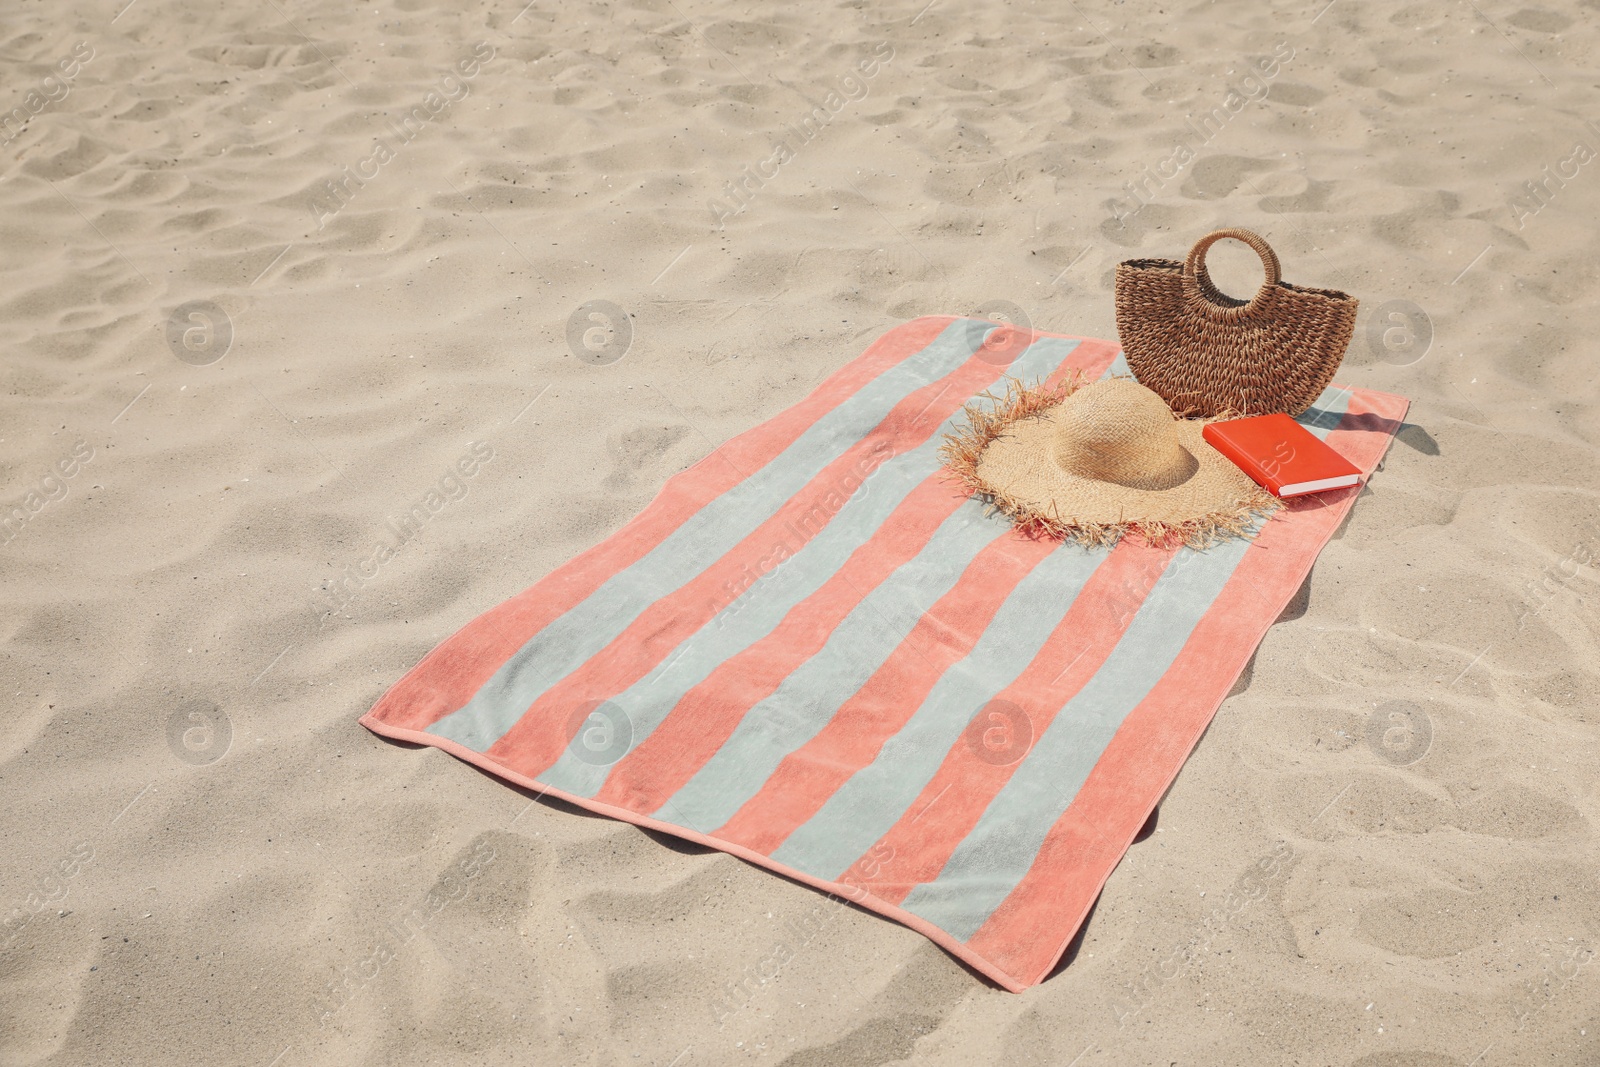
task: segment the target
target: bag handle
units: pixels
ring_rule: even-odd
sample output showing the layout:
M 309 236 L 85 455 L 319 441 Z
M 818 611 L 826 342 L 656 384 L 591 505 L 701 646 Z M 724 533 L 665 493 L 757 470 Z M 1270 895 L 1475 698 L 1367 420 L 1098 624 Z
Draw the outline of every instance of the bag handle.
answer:
M 1250 230 L 1239 228 L 1230 228 L 1212 232 L 1199 240 L 1191 249 L 1183 265 L 1182 276 L 1184 287 L 1191 290 L 1198 287 L 1198 276 L 1205 273 L 1205 258 L 1210 246 L 1220 240 L 1229 238 L 1241 241 L 1254 250 L 1262 260 L 1266 275 L 1260 290 L 1244 307 L 1227 309 L 1242 314 L 1256 303 L 1264 291 L 1279 284 L 1281 280 L 1281 265 L 1275 252 L 1262 237 Z

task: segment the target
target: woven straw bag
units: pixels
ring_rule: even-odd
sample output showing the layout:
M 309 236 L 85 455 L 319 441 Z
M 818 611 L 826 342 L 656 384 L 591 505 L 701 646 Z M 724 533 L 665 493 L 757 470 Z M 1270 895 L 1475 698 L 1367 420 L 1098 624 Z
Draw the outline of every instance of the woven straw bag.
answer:
M 1244 229 L 1224 229 L 1209 234 L 1194 245 L 1185 261 L 1137 258 L 1117 265 L 1115 290 L 1117 328 L 1126 359 L 1137 381 L 1160 395 L 1178 414 L 1190 417 L 1283 413 L 1298 415 L 1310 406 L 1327 386 L 1340 365 L 1354 329 L 1358 300 L 1341 291 L 1306 288 L 1283 282 L 1277 255 L 1259 235 Z M 1267 275 L 1259 291 L 1247 302 L 1217 291 L 1206 272 L 1205 255 L 1212 244 L 1227 237 L 1247 243 L 1262 259 Z

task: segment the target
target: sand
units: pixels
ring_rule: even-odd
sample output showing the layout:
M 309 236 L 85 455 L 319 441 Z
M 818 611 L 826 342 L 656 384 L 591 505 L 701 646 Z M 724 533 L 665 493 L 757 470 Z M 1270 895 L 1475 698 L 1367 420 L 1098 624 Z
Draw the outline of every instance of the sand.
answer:
M 12 0 L 1 25 L 0 204 L 0 467 L 6 726 L 0 737 L 0 1063 L 404 1064 L 1586 1064 L 1600 1061 L 1595 627 L 1597 236 L 1597 5 L 1293 2 L 746 5 L 714 0 L 609 5 L 123 1 L 66 7 Z M 618 527 L 714 445 L 787 408 L 897 321 L 1008 305 L 1039 328 L 1114 338 L 1111 274 L 1121 258 L 1174 255 L 1221 225 L 1266 234 L 1292 282 L 1350 290 L 1365 307 L 1341 380 L 1413 397 L 1409 426 L 1161 805 L 1158 826 L 1128 853 L 1059 973 L 1022 996 L 993 989 L 915 933 L 730 858 L 528 797 L 441 753 L 381 742 L 355 720 L 438 640 Z M 1248 295 L 1259 267 L 1239 245 L 1212 253 L 1222 288 Z M 393 529 L 414 504 L 428 517 L 409 535 Z

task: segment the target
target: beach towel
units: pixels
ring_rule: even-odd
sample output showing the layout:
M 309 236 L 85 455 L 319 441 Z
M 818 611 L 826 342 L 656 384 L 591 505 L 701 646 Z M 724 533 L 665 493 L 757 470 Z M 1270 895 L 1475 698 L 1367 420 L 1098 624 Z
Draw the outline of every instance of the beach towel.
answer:
M 1250 540 L 1226 540 L 1204 551 L 1125 542 L 1098 550 L 1025 538 L 942 471 L 938 448 L 972 398 L 1005 382 L 1127 373 L 1113 342 L 930 316 L 895 327 L 794 407 L 725 443 L 669 481 L 654 501 L 621 530 L 449 637 L 383 696 L 360 722 L 385 737 L 437 747 L 514 783 L 590 810 L 720 849 L 906 924 L 1009 991 L 1023 991 L 1052 972 L 1118 862 L 1166 791 L 1251 656 L 1361 492 L 1360 486 L 1287 502 Z M 1408 402 L 1391 395 L 1333 385 L 1298 420 L 1370 475 L 1402 421 Z

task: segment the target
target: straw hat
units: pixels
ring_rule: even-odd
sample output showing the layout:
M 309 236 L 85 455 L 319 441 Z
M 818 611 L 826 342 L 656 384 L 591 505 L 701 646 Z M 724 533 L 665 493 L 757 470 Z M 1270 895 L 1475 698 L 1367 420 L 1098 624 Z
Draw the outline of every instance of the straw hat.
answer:
M 1027 534 L 1102 546 L 1133 532 L 1156 545 L 1188 544 L 1198 549 L 1222 537 L 1246 535 L 1258 517 L 1277 507 L 1279 502 L 1202 439 L 1203 420 L 1178 420 L 1159 395 L 1129 378 L 1113 378 L 1082 385 L 1075 380 L 1053 387 L 1009 383 L 1005 397 L 986 396 L 993 406 L 968 405 L 969 429 L 948 436 L 943 451 L 947 467 L 973 492 L 988 500 Z

